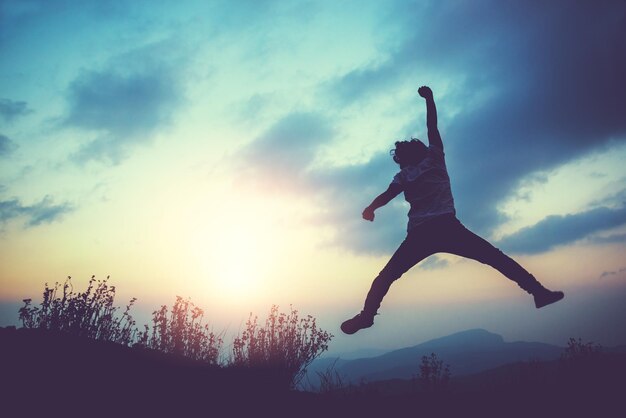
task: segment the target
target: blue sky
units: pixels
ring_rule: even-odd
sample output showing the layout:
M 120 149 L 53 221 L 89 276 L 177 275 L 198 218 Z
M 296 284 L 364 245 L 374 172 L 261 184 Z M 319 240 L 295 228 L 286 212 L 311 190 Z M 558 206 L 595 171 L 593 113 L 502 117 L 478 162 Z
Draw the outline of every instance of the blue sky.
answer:
M 416 88 L 427 83 L 434 91 L 458 215 L 462 222 L 534 269 L 554 287 L 610 292 L 624 288 L 626 157 L 626 4 L 621 1 L 576 2 L 420 1 L 357 2 L 305 1 L 195 1 L 161 2 L 0 0 L 0 237 L 2 300 L 18 300 L 38 291 L 44 281 L 112 274 L 128 292 L 143 293 L 149 280 L 151 299 L 165 304 L 172 294 L 187 293 L 217 305 L 236 317 L 256 307 L 292 303 L 312 309 L 331 328 L 344 315 L 358 310 L 369 283 L 405 235 L 407 205 L 399 197 L 379 212 L 373 225 L 360 219 L 360 211 L 388 184 L 398 168 L 387 155 L 395 140 L 425 136 L 425 108 Z M 389 301 L 390 312 L 417 309 L 428 277 L 443 278 L 461 274 L 476 278 L 493 274 L 448 255 L 429 259 L 409 277 L 425 276 L 419 291 L 402 284 L 403 296 Z M 487 319 L 462 293 L 481 299 L 492 293 L 503 306 L 519 294 L 506 282 L 496 289 L 465 289 L 460 282 L 448 282 L 452 301 L 462 300 L 447 320 L 414 337 L 425 338 L 462 325 L 454 320 L 463 312 Z M 551 329 L 537 328 L 509 314 L 493 327 L 513 330 L 511 337 L 546 338 Z M 402 333 L 401 328 L 388 325 L 387 331 L 357 341 L 337 340 L 340 346 L 367 344 Z M 563 327 L 564 309 L 547 314 L 555 327 Z M 592 325 L 578 332 L 603 339 L 612 332 L 596 333 Z M 436 296 L 434 310 L 447 306 L 442 293 Z M 238 286 L 220 288 L 220 274 Z M 232 270 L 242 252 L 246 254 L 240 270 Z M 588 255 L 584 267 L 577 266 L 582 253 Z M 248 296 L 234 303 L 238 290 Z M 240 278 L 259 274 L 258 280 Z

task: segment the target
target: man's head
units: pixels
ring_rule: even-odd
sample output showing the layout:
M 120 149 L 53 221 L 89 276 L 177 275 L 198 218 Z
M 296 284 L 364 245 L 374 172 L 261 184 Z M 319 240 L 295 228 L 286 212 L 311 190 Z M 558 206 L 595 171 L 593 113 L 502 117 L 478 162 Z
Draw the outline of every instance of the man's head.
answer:
M 399 141 L 395 142 L 395 149 L 390 150 L 390 155 L 392 155 L 394 161 L 399 164 L 402 169 L 406 166 L 419 164 L 426 155 L 427 151 L 426 145 L 418 139 L 413 138 L 409 141 Z

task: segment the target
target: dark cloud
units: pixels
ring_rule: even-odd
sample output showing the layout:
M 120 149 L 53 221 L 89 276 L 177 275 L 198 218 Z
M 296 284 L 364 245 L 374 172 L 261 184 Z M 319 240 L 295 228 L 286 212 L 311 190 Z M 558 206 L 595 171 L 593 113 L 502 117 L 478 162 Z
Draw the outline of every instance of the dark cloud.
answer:
M 181 101 L 180 91 L 172 73 L 163 67 L 157 66 L 126 74 L 115 71 L 96 71 L 83 74 L 70 85 L 68 97 L 69 113 L 64 123 L 69 126 L 97 132 L 99 136 L 82 147 L 75 157 L 79 160 L 108 160 L 116 164 L 124 157 L 130 148 L 140 143 L 146 143 L 156 131 L 167 126 Z
M 596 232 L 621 226 L 626 223 L 626 207 L 614 209 L 604 207 L 600 207 L 581 213 L 563 216 L 559 215 L 552 215 L 532 226 L 524 228 L 515 233 L 500 240 L 498 244 L 503 250 L 515 253 L 534 254 L 547 251 L 557 246 L 571 243 L 586 237 Z
M 24 205 L 17 199 L 0 201 L 0 223 L 4 224 L 11 220 L 22 217 L 26 217 L 26 226 L 31 227 L 46 223 L 50 223 L 61 219 L 63 215 L 73 211 L 73 207 L 68 203 L 58 204 L 54 204 L 51 197 L 47 196 L 39 202 L 32 205 Z
M 469 104 L 445 125 L 440 127 L 447 145 L 448 159 L 459 215 L 471 227 L 486 233 L 504 219 L 496 208 L 530 173 L 549 169 L 615 140 L 622 141 L 626 136 L 626 57 L 626 2 L 601 1 L 592 3 L 563 1 L 502 3 L 494 0 L 472 2 L 434 2 L 427 4 L 404 3 L 392 17 L 395 25 L 405 23 L 408 36 L 391 51 L 388 60 L 371 67 L 353 70 L 334 81 L 331 86 L 332 94 L 344 104 L 357 100 L 361 102 L 412 84 L 428 83 L 430 77 L 450 83 L 445 100 L 439 103 L 440 113 L 464 103 Z
M 0 100 L 0 116 L 4 121 L 8 122 L 12 121 L 18 117 L 26 115 L 32 112 L 28 107 L 26 101 L 14 101 L 4 98 Z
M 3 157 L 8 155 L 12 153 L 17 147 L 17 146 L 14 141 L 11 140 L 11 139 L 4 135 L 0 134 L 0 157 Z

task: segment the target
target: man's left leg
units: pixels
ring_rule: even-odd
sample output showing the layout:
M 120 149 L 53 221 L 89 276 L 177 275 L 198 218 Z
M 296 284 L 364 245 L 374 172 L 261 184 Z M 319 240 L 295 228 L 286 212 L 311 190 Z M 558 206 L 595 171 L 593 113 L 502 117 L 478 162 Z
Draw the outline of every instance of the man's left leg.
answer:
M 490 266 L 496 269 L 508 278 L 515 282 L 524 290 L 534 297 L 536 307 L 540 308 L 564 298 L 563 292 L 548 290 L 518 263 L 484 239 L 470 231 L 457 220 L 456 220 L 448 226 L 447 235 L 448 241 L 445 245 L 444 251 L 450 253 L 473 259 Z

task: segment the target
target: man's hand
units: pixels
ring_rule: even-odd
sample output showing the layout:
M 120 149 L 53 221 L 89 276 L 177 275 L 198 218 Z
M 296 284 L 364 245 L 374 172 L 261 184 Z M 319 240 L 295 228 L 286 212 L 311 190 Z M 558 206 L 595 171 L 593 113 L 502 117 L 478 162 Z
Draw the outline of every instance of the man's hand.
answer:
M 433 98 L 433 93 L 431 89 L 427 86 L 421 86 L 418 90 L 418 94 L 422 97 L 426 99 Z
M 373 208 L 372 210 L 369 206 L 363 210 L 362 215 L 363 219 L 370 221 L 374 221 L 375 216 L 374 212 Z

